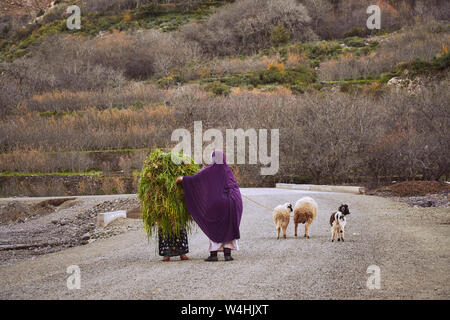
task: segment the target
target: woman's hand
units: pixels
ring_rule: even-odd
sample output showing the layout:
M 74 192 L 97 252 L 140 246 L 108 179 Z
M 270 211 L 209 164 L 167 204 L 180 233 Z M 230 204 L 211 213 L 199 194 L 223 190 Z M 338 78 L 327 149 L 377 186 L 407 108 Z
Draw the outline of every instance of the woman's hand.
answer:
M 176 183 L 178 183 L 182 182 L 183 177 L 180 176 L 176 178 Z

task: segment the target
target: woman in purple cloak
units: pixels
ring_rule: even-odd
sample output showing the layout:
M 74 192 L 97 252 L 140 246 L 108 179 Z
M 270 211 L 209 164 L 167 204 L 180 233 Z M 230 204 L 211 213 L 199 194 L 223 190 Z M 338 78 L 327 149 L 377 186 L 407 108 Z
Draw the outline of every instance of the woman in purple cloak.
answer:
M 218 261 L 217 252 L 222 250 L 224 253 L 225 261 L 232 261 L 231 250 L 239 250 L 238 239 L 240 239 L 239 227 L 243 210 L 241 194 L 237 182 L 235 181 L 233 173 L 226 163 L 225 156 L 221 150 L 213 150 L 211 164 L 204 168 L 195 175 L 182 177 L 177 177 L 177 182 L 182 182 L 184 190 L 185 203 L 188 211 L 204 233 L 209 237 L 210 243 L 209 247 L 210 255 L 205 261 Z

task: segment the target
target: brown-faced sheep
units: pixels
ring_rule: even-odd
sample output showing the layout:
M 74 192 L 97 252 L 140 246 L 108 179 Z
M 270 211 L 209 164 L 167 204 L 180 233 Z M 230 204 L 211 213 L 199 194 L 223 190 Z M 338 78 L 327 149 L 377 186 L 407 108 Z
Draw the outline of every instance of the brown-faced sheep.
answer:
M 318 212 L 318 206 L 314 199 L 310 197 L 303 197 L 296 202 L 294 209 L 295 236 L 297 236 L 298 226 L 299 223 L 305 224 L 305 233 L 304 237 L 310 238 L 308 231 L 309 227 L 312 223 L 316 217 Z
M 292 208 L 292 204 L 288 203 L 286 203 L 282 205 L 279 205 L 273 209 L 274 213 L 273 216 L 273 220 L 276 227 L 277 233 L 277 239 L 281 238 L 280 237 L 280 230 L 282 230 L 283 234 L 283 236 L 286 240 L 286 230 L 290 220 L 290 214 L 293 210 Z

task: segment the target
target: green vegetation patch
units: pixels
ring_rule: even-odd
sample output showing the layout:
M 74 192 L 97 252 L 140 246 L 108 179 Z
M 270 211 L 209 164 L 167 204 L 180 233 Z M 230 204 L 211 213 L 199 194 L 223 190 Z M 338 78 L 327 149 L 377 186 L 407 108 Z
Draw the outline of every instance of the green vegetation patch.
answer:
M 353 37 L 349 37 L 344 39 L 344 44 L 350 47 L 364 47 L 365 45 L 365 41 L 364 39 L 360 37 L 355 36 Z
M 33 45 L 37 43 L 45 37 L 51 35 L 63 32 L 66 28 L 65 21 L 54 21 L 44 25 L 32 30 L 30 34 L 22 39 L 17 41 L 5 41 L 0 47 L 0 61 L 4 59 L 8 62 L 26 55 L 28 48 Z
M 31 173 L 27 172 L 0 172 L 0 176 L 5 176 L 3 177 L 10 176 L 45 176 L 50 175 L 65 176 L 86 175 L 101 175 L 103 171 L 99 171 L 93 170 L 92 171 L 82 172 L 55 172 L 47 173 L 35 172 Z
M 144 162 L 138 185 L 138 196 L 142 206 L 142 215 L 146 232 L 149 237 L 159 229 L 164 237 L 172 237 L 180 234 L 181 231 L 185 229 L 189 231 L 193 223 L 193 221 L 185 206 L 184 199 L 184 192 L 182 186 L 174 182 L 178 176 L 193 175 L 199 171 L 199 166 L 189 157 L 180 154 L 166 153 L 158 149 L 150 154 Z M 172 160 L 172 156 L 181 161 L 181 164 L 175 164 Z
M 401 63 L 396 67 L 396 71 L 405 72 L 407 69 L 409 74 L 413 76 L 423 74 L 428 74 L 445 70 L 449 68 L 450 64 L 450 54 L 447 52 L 443 54 L 435 57 L 430 61 L 425 61 L 420 59 L 416 59 L 412 61 L 408 62 Z
M 356 56 L 360 56 L 367 55 L 378 48 L 379 44 L 377 41 L 371 41 L 367 43 L 362 38 L 356 37 L 353 37 L 342 40 L 316 41 L 302 42 L 264 49 L 258 54 L 259 57 L 268 56 L 281 56 L 281 61 L 286 63 L 289 59 L 289 56 L 297 55 L 306 62 L 313 68 L 318 67 L 324 60 L 336 59 L 345 54 L 352 54 Z M 345 43 L 348 47 L 342 46 L 341 43 Z
M 272 66 L 267 70 L 259 71 L 219 78 L 210 78 L 201 80 L 202 83 L 207 83 L 206 87 L 207 89 L 219 94 L 230 92 L 223 85 L 230 87 L 246 87 L 253 88 L 268 85 L 278 84 L 288 87 L 294 86 L 298 89 L 299 86 L 311 84 L 317 80 L 314 71 L 306 65 L 298 65 L 297 67 L 290 69 L 284 69 L 276 66 Z
M 209 91 L 215 94 L 216 95 L 223 95 L 228 96 L 231 92 L 231 88 L 228 84 L 220 82 L 221 81 L 215 81 L 211 83 L 208 83 L 205 88 Z

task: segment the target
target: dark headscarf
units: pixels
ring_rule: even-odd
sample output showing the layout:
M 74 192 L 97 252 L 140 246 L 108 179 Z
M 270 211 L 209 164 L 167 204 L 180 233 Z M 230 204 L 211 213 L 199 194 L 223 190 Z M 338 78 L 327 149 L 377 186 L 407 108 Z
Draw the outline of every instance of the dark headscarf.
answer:
M 231 241 L 240 238 L 239 227 L 241 219 L 243 206 L 240 192 L 232 171 L 226 163 L 225 156 L 221 150 L 213 150 L 211 164 L 206 167 L 193 176 L 184 176 L 182 182 L 184 190 L 185 203 L 188 211 L 204 233 L 213 241 L 218 243 Z

